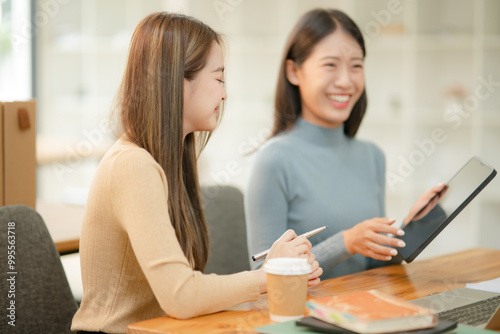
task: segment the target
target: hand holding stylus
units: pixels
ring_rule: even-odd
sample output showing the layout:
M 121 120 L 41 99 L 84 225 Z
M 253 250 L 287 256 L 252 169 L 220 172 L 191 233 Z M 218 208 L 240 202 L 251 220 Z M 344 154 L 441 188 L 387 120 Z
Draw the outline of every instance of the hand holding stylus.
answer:
M 309 274 L 308 285 L 313 286 L 319 284 L 320 280 L 319 276 L 323 273 L 323 269 L 319 265 L 318 261 L 316 261 L 315 255 L 311 252 L 312 244 L 306 239 L 309 237 L 325 229 L 325 227 L 305 233 L 305 234 L 297 236 L 293 230 L 287 230 L 279 239 L 275 241 L 273 245 L 270 249 L 258 254 L 264 253 L 268 255 L 267 258 L 280 257 L 305 257 L 311 265 L 312 269 L 311 273 Z M 265 277 L 262 267 L 257 271 Z M 263 285 L 265 285 L 265 278 L 263 279 Z M 265 289 L 265 286 L 261 286 L 261 289 Z M 265 255 L 261 255 L 260 258 L 267 256 Z
M 261 259 L 265 258 L 271 249 L 267 249 L 252 256 L 252 260 L 255 261 L 261 260 Z M 308 238 L 322 231 L 328 227 L 326 226 L 322 226 L 324 227 L 321 227 L 305 233 L 299 236 L 305 236 L 303 237 Z

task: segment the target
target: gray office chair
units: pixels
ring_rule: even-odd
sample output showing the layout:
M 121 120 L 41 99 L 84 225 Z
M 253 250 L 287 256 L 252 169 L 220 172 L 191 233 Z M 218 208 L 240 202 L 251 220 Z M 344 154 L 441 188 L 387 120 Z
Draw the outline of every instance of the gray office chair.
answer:
M 0 308 L 3 313 L 0 328 L 0 333 L 71 333 L 70 328 L 72 318 L 77 309 L 77 305 L 73 297 L 60 261 L 59 255 L 43 220 L 35 210 L 23 205 L 13 205 L 0 208 L 0 266 L 2 273 L 0 288 L 2 295 L 0 299 Z
M 210 252 L 208 262 L 204 272 L 207 273 L 226 274 L 230 274 L 246 270 L 250 270 L 248 253 L 243 200 L 243 195 L 240 190 L 232 186 L 207 186 L 201 188 L 202 194 L 202 201 L 207 222 L 210 241 Z

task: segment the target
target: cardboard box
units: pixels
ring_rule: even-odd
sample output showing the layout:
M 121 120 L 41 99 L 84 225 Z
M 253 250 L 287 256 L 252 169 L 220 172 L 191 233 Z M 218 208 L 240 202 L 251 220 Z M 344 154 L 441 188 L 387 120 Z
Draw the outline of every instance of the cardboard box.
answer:
M 33 99 L 32 101 L 17 102 L 0 102 L 0 205 L 24 204 L 35 209 L 36 202 L 36 103 Z

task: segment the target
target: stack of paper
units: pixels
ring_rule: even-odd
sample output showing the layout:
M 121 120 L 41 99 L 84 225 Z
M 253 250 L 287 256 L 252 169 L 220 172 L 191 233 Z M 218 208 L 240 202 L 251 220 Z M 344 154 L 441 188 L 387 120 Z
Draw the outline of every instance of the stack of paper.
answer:
M 500 293 L 500 277 L 495 279 L 478 283 L 467 283 L 466 286 L 468 288 L 492 292 Z

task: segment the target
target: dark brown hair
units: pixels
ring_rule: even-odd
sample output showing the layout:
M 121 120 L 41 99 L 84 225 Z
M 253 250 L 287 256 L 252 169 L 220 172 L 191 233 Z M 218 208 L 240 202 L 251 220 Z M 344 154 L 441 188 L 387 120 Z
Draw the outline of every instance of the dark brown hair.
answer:
M 280 67 L 276 92 L 275 101 L 274 125 L 271 137 L 291 128 L 301 113 L 301 102 L 299 88 L 288 81 L 286 73 L 286 61 L 291 60 L 300 66 L 309 56 L 316 45 L 324 38 L 335 31 L 339 28 L 354 38 L 361 48 L 365 58 L 366 52 L 364 42 L 361 32 L 356 24 L 344 13 L 338 10 L 328 9 L 315 9 L 304 14 L 293 29 L 287 41 Z M 347 136 L 354 137 L 357 131 L 365 113 L 367 105 L 367 99 L 366 92 L 364 89 L 362 94 L 354 106 L 349 118 L 344 123 L 344 131 Z
M 152 14 L 143 19 L 135 29 L 131 42 L 128 59 L 123 79 L 115 103 L 119 112 L 120 123 L 122 130 L 132 142 L 147 150 L 162 167 L 167 178 L 169 215 L 178 240 L 186 256 L 194 269 L 202 271 L 207 263 L 209 246 L 207 226 L 201 203 L 196 162 L 198 155 L 206 144 L 210 133 L 206 132 L 193 133 L 183 136 L 183 79 L 193 80 L 204 67 L 213 43 L 222 44 L 221 37 L 209 27 L 196 19 L 183 15 L 160 12 Z

